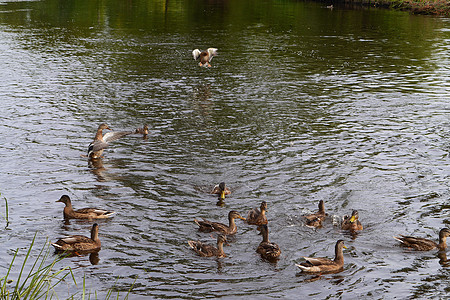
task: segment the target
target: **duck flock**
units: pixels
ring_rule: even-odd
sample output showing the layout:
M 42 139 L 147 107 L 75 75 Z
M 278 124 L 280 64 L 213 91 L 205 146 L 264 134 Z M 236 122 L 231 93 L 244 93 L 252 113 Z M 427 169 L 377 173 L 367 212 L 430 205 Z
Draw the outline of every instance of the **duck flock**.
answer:
M 217 233 L 217 245 L 206 244 L 200 241 L 189 240 L 187 245 L 201 257 L 216 257 L 221 258 L 226 257 L 223 246 L 227 243 L 227 236 L 236 234 L 237 228 L 235 220 L 240 219 L 250 225 L 254 225 L 262 236 L 262 240 L 256 248 L 256 252 L 260 254 L 262 258 L 275 263 L 283 252 L 276 243 L 269 241 L 269 224 L 266 214 L 268 207 L 264 200 L 258 208 L 254 208 L 247 213 L 246 218 L 242 217 L 237 211 L 233 210 L 228 213 L 228 224 L 202 219 L 194 219 L 199 231 L 210 234 Z M 61 252 L 71 255 L 81 255 L 100 251 L 101 243 L 98 235 L 99 231 L 98 223 L 93 223 L 90 237 L 75 235 L 59 239 L 52 244 L 57 252 Z M 304 261 L 296 265 L 302 272 L 315 274 L 334 273 L 342 271 L 344 266 L 344 259 L 343 250 L 346 246 L 344 240 L 338 240 L 335 245 L 335 255 L 334 259 L 322 257 L 303 257 Z M 141 134 L 146 138 L 149 132 L 147 125 L 134 131 L 113 131 L 103 134 L 103 130 L 111 130 L 107 124 L 103 123 L 98 128 L 93 141 L 89 144 L 87 156 L 89 160 L 95 161 L 102 157 L 104 149 L 113 141 L 130 134 Z M 401 245 L 417 251 L 428 251 L 436 249 L 443 252 L 447 247 L 446 240 L 450 235 L 450 229 L 442 228 L 439 233 L 439 243 L 423 238 L 401 235 L 394 237 Z M 113 211 L 95 208 L 85 208 L 74 210 L 69 195 L 64 195 L 57 201 L 65 204 L 63 214 L 65 219 L 81 219 L 92 220 L 109 218 L 114 215 Z M 316 228 L 322 227 L 325 219 L 329 217 L 325 210 L 324 200 L 320 200 L 318 206 L 318 212 L 303 216 L 303 220 L 306 226 Z M 353 210 L 350 216 L 345 216 L 340 224 L 342 230 L 350 231 L 352 233 L 363 230 L 363 226 L 359 220 L 358 210 Z M 218 54 L 217 48 L 210 48 L 205 51 L 197 49 L 192 51 L 193 58 L 200 60 L 199 67 L 211 67 L 211 59 Z M 223 205 L 225 198 L 232 193 L 223 181 L 212 189 L 211 194 L 218 194 L 218 205 Z

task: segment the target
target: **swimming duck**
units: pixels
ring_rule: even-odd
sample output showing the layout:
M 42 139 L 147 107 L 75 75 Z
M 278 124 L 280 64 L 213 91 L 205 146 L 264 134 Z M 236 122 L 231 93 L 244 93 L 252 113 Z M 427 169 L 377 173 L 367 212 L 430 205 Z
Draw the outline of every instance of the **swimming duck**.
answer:
M 268 260 L 274 260 L 278 258 L 281 254 L 281 250 L 277 244 L 269 241 L 268 232 L 268 228 L 267 224 L 265 224 L 261 226 L 261 232 L 263 236 L 263 240 L 259 245 L 257 248 L 256 252 L 260 254 L 261 256 L 262 257 Z
M 228 226 L 222 223 L 217 222 L 213 222 L 206 220 L 205 219 L 201 220 L 194 219 L 194 222 L 199 226 L 199 230 L 201 231 L 208 232 L 216 231 L 226 235 L 231 235 L 236 233 L 237 231 L 237 227 L 235 223 L 235 219 L 240 218 L 238 219 L 246 220 L 236 211 L 230 211 L 228 215 L 229 224 Z
M 94 140 L 89 144 L 88 151 L 88 157 L 92 159 L 97 159 L 101 157 L 104 149 L 108 147 L 109 143 L 122 137 L 129 134 L 134 133 L 131 131 L 109 132 L 103 135 L 103 130 L 107 129 L 111 130 L 107 124 L 103 123 L 98 127 Z
M 214 186 L 213 191 L 212 189 L 211 194 L 218 194 L 220 200 L 224 200 L 225 199 L 225 195 L 227 195 L 231 194 L 231 193 L 230 189 L 226 186 L 225 182 L 220 182 L 219 184 Z
M 318 207 L 319 208 L 318 212 L 313 214 L 307 215 L 305 217 L 306 221 L 305 222 L 307 226 L 314 227 L 321 227 L 323 221 L 327 215 L 325 212 L 324 203 L 324 201 L 320 199 Z
M 56 251 L 61 252 L 65 251 L 81 253 L 87 253 L 101 250 L 101 243 L 98 237 L 99 226 L 96 222 L 92 227 L 91 232 L 91 236 L 90 238 L 80 235 L 74 235 L 59 239 L 56 243 L 52 243 Z
M 351 216 L 344 216 L 344 218 L 343 222 L 341 226 L 341 229 L 345 230 L 349 230 L 354 231 L 363 230 L 363 226 L 359 220 L 358 221 L 359 215 L 357 210 L 353 210 Z
M 304 273 L 334 273 L 342 271 L 344 263 L 343 252 L 343 248 L 346 248 L 343 240 L 337 240 L 335 247 L 335 256 L 334 261 L 328 258 L 320 257 L 303 257 L 306 261 L 295 266 L 299 267 Z
M 199 255 L 203 257 L 207 257 L 216 256 L 219 258 L 226 257 L 226 255 L 223 250 L 223 245 L 226 241 L 226 236 L 220 234 L 217 238 L 217 248 L 212 245 L 201 243 L 203 242 L 197 241 L 188 241 L 189 246 Z
M 450 230 L 446 228 L 442 228 L 439 233 L 439 242 L 438 244 L 433 241 L 424 238 L 420 238 L 416 237 L 400 235 L 399 237 L 393 237 L 397 240 L 400 241 L 403 246 L 407 247 L 412 248 L 419 251 L 427 251 L 432 250 L 436 248 L 439 250 L 443 250 L 447 248 L 446 240 L 450 235 Z
M 115 212 L 94 208 L 84 208 L 76 210 L 73 210 L 70 197 L 67 195 L 63 195 L 60 199 L 55 202 L 61 202 L 65 204 L 64 208 L 63 213 L 65 219 L 103 219 L 111 217 Z
M 263 225 L 269 223 L 265 214 L 267 210 L 267 202 L 263 201 L 260 206 L 260 211 L 258 208 L 254 208 L 248 212 L 247 221 L 248 224 L 253 225 Z
M 198 49 L 193 50 L 192 53 L 194 60 L 198 60 L 196 59 L 200 58 L 199 66 L 202 66 L 211 67 L 210 63 L 213 57 L 219 54 L 217 52 L 218 49 L 214 48 L 209 48 L 205 51 L 201 51 Z
M 144 124 L 143 128 L 137 128 L 134 133 L 137 134 L 141 134 L 145 137 L 147 136 L 149 132 L 148 129 L 148 125 L 146 124 Z

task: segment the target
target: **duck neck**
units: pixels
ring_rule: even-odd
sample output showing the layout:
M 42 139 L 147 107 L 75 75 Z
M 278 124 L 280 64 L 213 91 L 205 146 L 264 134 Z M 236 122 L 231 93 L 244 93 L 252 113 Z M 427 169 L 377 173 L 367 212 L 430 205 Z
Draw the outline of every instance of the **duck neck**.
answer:
M 226 256 L 223 249 L 223 243 L 224 242 L 220 241 L 217 243 L 218 249 L 217 257 L 218 255 L 218 257 L 222 257 Z
M 342 247 L 340 247 L 337 245 L 335 249 L 335 257 L 334 261 L 337 263 L 343 263 L 344 259 L 343 255 L 343 251 Z
M 261 208 L 261 216 L 265 216 L 266 210 L 263 208 Z
M 70 200 L 68 201 L 66 201 L 64 210 L 68 212 L 73 212 L 73 208 Z
M 99 241 L 98 236 L 98 228 L 97 226 L 95 227 L 91 230 L 91 238 L 92 240 L 97 242 Z
M 446 244 L 447 236 L 443 235 L 440 235 L 439 238 L 439 244 L 437 246 L 438 249 L 443 250 L 447 248 L 447 242 Z
M 319 208 L 318 213 L 321 214 L 325 214 L 325 212 L 324 203 L 322 202 L 319 203 Z
M 232 231 L 236 228 L 235 219 L 233 217 L 229 217 L 229 227 L 230 231 Z
M 102 129 L 98 129 L 95 136 L 94 140 L 103 140 L 103 138 Z
M 270 243 L 269 242 L 269 236 L 267 228 L 262 228 L 262 231 L 261 232 L 263 236 L 263 240 L 262 242 Z

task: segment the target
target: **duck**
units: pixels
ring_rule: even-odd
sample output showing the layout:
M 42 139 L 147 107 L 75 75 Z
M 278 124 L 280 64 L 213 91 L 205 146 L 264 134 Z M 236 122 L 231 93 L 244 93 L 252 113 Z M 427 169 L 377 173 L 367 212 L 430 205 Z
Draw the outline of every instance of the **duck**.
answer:
M 210 193 L 211 194 L 215 194 L 219 195 L 219 200 L 224 200 L 226 195 L 232 194 L 231 193 L 230 189 L 226 186 L 225 182 L 220 182 L 219 184 L 215 185 L 213 189 Z
M 317 213 L 312 214 L 308 215 L 305 216 L 306 221 L 305 222 L 307 226 L 312 227 L 321 227 L 323 221 L 328 214 L 325 213 L 324 202 L 323 200 L 320 200 L 318 206 L 319 209 Z
M 339 272 L 343 270 L 344 261 L 343 252 L 343 248 L 348 248 L 344 244 L 344 240 L 337 240 L 335 247 L 335 256 L 334 260 L 328 258 L 322 257 L 303 257 L 306 261 L 302 263 L 295 265 L 300 268 L 302 272 L 309 273 L 335 273 Z
M 275 243 L 269 241 L 269 239 L 268 235 L 269 235 L 267 223 L 263 225 L 261 225 L 261 231 L 263 238 L 263 240 L 259 245 L 256 250 L 256 252 L 260 254 L 262 258 L 269 260 L 274 260 L 278 259 L 281 254 L 281 251 L 279 246 Z
M 64 208 L 63 213 L 65 219 L 103 219 L 110 218 L 116 212 L 95 208 L 84 208 L 76 210 L 73 209 L 70 197 L 67 195 L 63 195 L 55 202 L 61 202 L 65 204 Z
M 344 216 L 344 219 L 340 229 L 345 230 L 358 231 L 363 230 L 363 226 L 359 220 L 358 221 L 359 215 L 359 214 L 357 210 L 353 210 L 351 216 Z
M 235 223 L 235 219 L 239 219 L 246 220 L 236 211 L 230 211 L 228 215 L 229 224 L 228 226 L 222 223 L 217 222 L 213 222 L 206 220 L 205 219 L 201 220 L 194 219 L 194 222 L 199 226 L 199 230 L 205 232 L 209 232 L 216 231 L 221 233 L 225 235 L 231 235 L 236 233 L 237 231 L 237 227 Z
M 102 157 L 103 150 L 109 146 L 109 143 L 122 137 L 134 133 L 131 131 L 125 131 L 109 132 L 103 135 L 103 130 L 111 130 L 109 126 L 105 123 L 101 123 L 98 128 L 93 141 L 89 144 L 88 149 L 88 154 L 87 156 L 91 159 L 97 159 Z
M 205 51 L 201 51 L 198 49 L 193 50 L 192 53 L 194 60 L 198 60 L 196 59 L 200 58 L 199 66 L 210 67 L 211 67 L 211 64 L 210 63 L 213 57 L 217 55 L 218 55 L 217 48 L 209 48 Z
M 136 129 L 134 133 L 137 134 L 141 134 L 145 137 L 144 138 L 148 135 L 149 132 L 148 130 L 148 126 L 147 124 L 143 124 L 145 125 L 141 128 L 136 128 Z
M 450 230 L 447 228 L 442 228 L 439 233 L 439 244 L 433 241 L 428 239 L 415 237 L 411 236 L 403 236 L 405 235 L 394 236 L 394 239 L 400 241 L 403 246 L 416 250 L 421 251 L 427 251 L 435 249 L 441 250 L 445 250 L 447 247 L 446 239 L 450 236 Z
M 225 235 L 219 234 L 217 238 L 217 249 L 215 246 L 208 244 L 203 243 L 199 241 L 188 241 L 189 246 L 200 256 L 203 257 L 210 257 L 215 256 L 219 258 L 226 257 L 226 253 L 225 255 L 223 248 L 223 245 L 227 240 Z
M 269 223 L 265 214 L 267 210 L 267 204 L 264 200 L 260 205 L 260 209 L 256 208 L 254 208 L 248 212 L 247 219 L 246 219 L 248 224 L 253 225 L 259 225 L 257 226 L 263 225 Z
M 57 252 L 64 252 L 64 251 L 80 253 L 86 253 L 99 251 L 101 248 L 101 243 L 99 237 L 98 238 L 99 227 L 97 223 L 94 223 L 91 230 L 91 237 L 89 238 L 85 236 L 79 235 L 74 235 L 59 239 L 58 241 L 52 244 Z

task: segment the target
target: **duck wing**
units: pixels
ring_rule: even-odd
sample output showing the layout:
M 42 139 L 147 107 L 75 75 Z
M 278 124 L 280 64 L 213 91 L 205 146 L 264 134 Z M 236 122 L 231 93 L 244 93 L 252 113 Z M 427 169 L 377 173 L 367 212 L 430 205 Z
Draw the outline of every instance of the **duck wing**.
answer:
M 437 245 L 436 243 L 430 240 L 423 238 L 419 238 L 417 237 L 400 235 L 399 237 L 394 237 L 395 239 L 399 241 L 405 246 L 413 248 L 417 250 L 430 250 L 434 249 Z
M 98 140 L 94 140 L 96 141 L 91 142 L 88 147 L 88 155 L 93 152 L 95 152 L 104 149 L 108 147 L 108 143 Z
M 122 137 L 134 133 L 131 131 L 119 131 L 115 132 L 110 132 L 106 133 L 103 137 L 103 139 L 105 143 L 109 143 Z
M 217 250 L 214 246 L 207 244 L 205 244 L 199 241 L 188 241 L 189 246 L 199 255 L 205 257 L 212 256 L 216 255 L 217 251 Z
M 253 208 L 248 212 L 247 219 L 247 223 L 250 224 L 254 224 L 258 221 L 258 217 L 259 217 L 261 213 L 259 209 L 257 208 Z
M 114 214 L 116 212 L 95 208 L 83 208 L 74 211 L 75 213 L 86 214 L 93 214 L 99 216 L 110 216 Z
M 264 257 L 269 258 L 275 258 L 280 256 L 281 252 L 281 251 L 278 245 L 274 243 L 268 242 L 261 242 L 258 247 L 256 251 L 256 252 L 260 254 Z
M 303 257 L 306 261 L 309 264 L 313 266 L 328 265 L 332 265 L 336 264 L 335 261 L 328 258 L 322 257 Z

